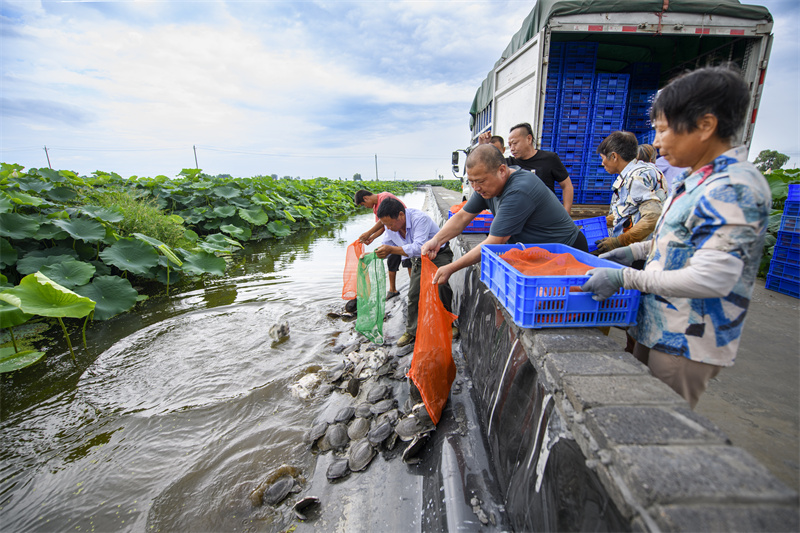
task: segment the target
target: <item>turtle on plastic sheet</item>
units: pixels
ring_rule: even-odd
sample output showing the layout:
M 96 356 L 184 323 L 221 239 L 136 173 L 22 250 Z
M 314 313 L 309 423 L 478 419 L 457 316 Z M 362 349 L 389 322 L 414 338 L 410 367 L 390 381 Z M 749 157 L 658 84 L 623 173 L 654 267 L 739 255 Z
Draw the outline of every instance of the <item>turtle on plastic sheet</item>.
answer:
M 369 402 L 364 402 L 356 406 L 355 416 L 359 418 L 370 418 L 374 415 L 371 410 L 373 404 Z
M 357 472 L 365 470 L 376 454 L 376 450 L 367 439 L 362 439 L 352 444 L 348 458 L 348 465 L 351 471 Z
M 337 413 L 334 418 L 334 422 L 339 423 L 348 423 L 353 417 L 355 413 L 355 408 L 351 406 L 347 406 L 340 409 Z
M 307 496 L 297 501 L 294 505 L 292 509 L 295 515 L 298 520 L 304 521 L 309 519 L 309 511 L 310 511 L 320 504 L 320 499 L 313 496 Z
M 353 420 L 348 427 L 348 435 L 351 440 L 359 440 L 365 437 L 370 429 L 370 421 L 364 418 L 358 417 Z
M 326 476 L 329 481 L 332 481 L 346 477 L 350 472 L 348 459 L 338 458 L 331 462 L 326 471 Z
M 396 407 L 396 400 L 392 399 L 386 399 L 378 402 L 372 405 L 370 409 L 373 414 L 379 415 Z
M 366 400 L 371 403 L 375 403 L 385 399 L 390 396 L 391 390 L 389 386 L 385 384 L 377 384 L 371 388 L 367 395 Z
M 377 446 L 387 439 L 394 431 L 392 424 L 387 421 L 379 425 L 377 425 L 371 429 L 367 435 L 367 439 L 372 445 Z
M 328 423 L 324 421 L 313 425 L 306 434 L 304 439 L 306 443 L 310 446 L 314 446 L 317 442 L 320 439 L 324 436 L 328 427 Z
M 329 426 L 325 434 L 325 437 L 333 450 L 340 450 L 346 447 L 350 441 L 347 432 L 347 426 L 342 423 L 337 423 Z

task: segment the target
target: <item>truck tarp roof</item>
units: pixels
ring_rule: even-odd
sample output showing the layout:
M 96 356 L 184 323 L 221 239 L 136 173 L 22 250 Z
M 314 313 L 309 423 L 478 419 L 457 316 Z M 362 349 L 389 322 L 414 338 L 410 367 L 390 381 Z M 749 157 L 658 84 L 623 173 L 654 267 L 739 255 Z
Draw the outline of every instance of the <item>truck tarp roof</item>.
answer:
M 507 58 L 511 56 L 540 31 L 552 17 L 560 15 L 625 12 L 661 12 L 665 0 L 638 0 L 634 3 L 622 0 L 538 0 L 529 14 L 524 20 L 520 29 L 514 35 L 504 51 L 477 91 L 469 113 L 474 117 L 477 113 L 485 108 L 491 100 L 494 92 L 494 72 Z M 669 0 L 667 13 L 696 13 L 756 20 L 764 19 L 772 21 L 771 13 L 765 7 L 754 5 L 743 5 L 737 0 Z

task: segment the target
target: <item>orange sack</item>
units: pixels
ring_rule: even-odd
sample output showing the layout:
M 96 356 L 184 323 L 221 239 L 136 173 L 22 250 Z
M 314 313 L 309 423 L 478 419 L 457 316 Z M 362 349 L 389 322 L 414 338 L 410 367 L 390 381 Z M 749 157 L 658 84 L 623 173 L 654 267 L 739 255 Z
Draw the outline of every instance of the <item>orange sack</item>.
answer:
M 557 254 L 538 247 L 531 247 L 523 250 L 514 248 L 500 255 L 502 259 L 525 275 L 532 276 L 582 276 L 595 267 L 584 264 L 578 261 L 570 253 Z
M 343 285 L 342 298 L 346 300 L 352 300 L 357 298 L 357 284 L 359 259 L 363 254 L 363 243 L 357 240 L 348 246 L 346 254 L 346 261 L 343 276 Z
M 423 255 L 420 282 L 419 312 L 417 332 L 411 367 L 408 375 L 420 391 L 425 406 L 434 424 L 438 424 L 443 409 L 447 401 L 452 383 L 455 379 L 456 369 L 452 356 L 452 323 L 458 317 L 446 310 L 439 296 L 438 285 L 433 285 L 432 280 L 437 268 L 430 259 Z

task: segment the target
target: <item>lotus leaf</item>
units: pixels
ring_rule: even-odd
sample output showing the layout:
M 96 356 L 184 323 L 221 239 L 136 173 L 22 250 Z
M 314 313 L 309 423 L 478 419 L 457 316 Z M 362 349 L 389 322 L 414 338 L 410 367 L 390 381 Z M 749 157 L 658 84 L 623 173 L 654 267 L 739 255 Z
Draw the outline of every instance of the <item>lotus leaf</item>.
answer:
M 227 218 L 233 216 L 236 212 L 236 207 L 227 205 L 225 206 L 220 206 L 213 209 L 214 214 L 221 218 Z
M 266 205 L 270 207 L 274 207 L 274 203 L 266 194 L 260 193 L 256 193 L 251 197 L 251 201 L 259 205 Z
M 292 222 L 296 222 L 296 220 L 290 212 L 286 209 L 284 209 L 283 212 L 287 219 L 291 221 Z
M 23 275 L 28 275 L 40 271 L 44 266 L 57 264 L 62 262 L 76 259 L 77 258 L 67 254 L 47 256 L 33 255 L 36 252 L 31 252 L 17 262 L 16 268 L 19 273 Z
M 13 191 L 6 191 L 6 193 L 10 199 L 14 204 L 21 205 L 40 206 L 45 202 L 41 198 L 32 196 L 21 192 Z
M 52 184 L 42 180 L 36 177 L 31 177 L 27 178 L 20 178 L 16 180 L 21 190 L 28 191 L 32 191 L 38 193 L 51 189 L 53 187 Z
M 0 213 L 5 213 L 13 210 L 14 205 L 13 202 L 6 196 L 2 196 L 0 199 Z
M 83 206 L 80 211 L 92 218 L 101 220 L 101 221 L 109 223 L 116 223 L 124 220 L 124 213 L 120 208 L 113 207 Z
M 168 216 L 169 219 L 178 224 L 184 224 L 184 219 L 180 216 L 176 214 L 172 214 Z
M 193 230 L 187 229 L 184 232 L 184 236 L 187 240 L 191 242 L 195 242 L 199 239 L 199 235 L 195 232 Z
M 70 217 L 69 212 L 66 210 L 60 210 L 62 211 L 57 211 L 49 214 L 47 215 L 47 219 L 69 219 Z
M 0 237 L 0 268 L 13 265 L 17 262 L 18 256 L 16 249 L 4 238 Z
M 7 237 L 14 239 L 21 240 L 34 237 L 40 225 L 35 218 L 28 216 L 15 213 L 0 213 L 0 236 Z
M 41 224 L 34 237 L 37 240 L 60 240 L 68 238 L 69 234 L 65 231 L 51 223 L 50 222 Z
M 220 226 L 220 229 L 235 238 L 246 241 L 250 239 L 251 235 L 251 232 L 249 228 L 243 228 L 235 225 L 229 224 Z
M 38 169 L 31 169 L 37 171 L 39 175 L 40 175 L 46 178 L 51 182 L 56 183 L 61 183 L 66 181 L 65 177 L 60 173 L 58 171 L 47 168 L 42 168 Z
M 166 244 L 155 238 L 146 235 L 141 233 L 133 233 L 132 236 L 153 246 L 158 247 Z
M 139 240 L 132 238 L 124 238 L 100 252 L 100 256 L 104 262 L 137 275 L 147 275 L 150 268 L 158 264 L 158 252 L 149 245 Z
M 256 225 L 263 225 L 270 221 L 268 216 L 261 207 L 254 207 L 249 209 L 239 209 L 238 213 L 241 218 L 247 222 Z
M 54 201 L 59 202 L 67 202 L 73 200 L 77 195 L 76 191 L 70 188 L 66 187 L 55 187 L 46 193 L 49 198 Z
M 29 350 L 15 352 L 14 348 L 2 348 L 0 351 L 0 373 L 4 373 L 16 371 L 31 365 L 40 360 L 45 354 L 44 352 Z
M 75 288 L 75 292 L 96 302 L 93 318 L 102 321 L 129 310 L 137 303 L 138 292 L 133 288 L 128 280 L 115 276 L 97 276 L 90 284 Z
M 183 263 L 182 270 L 191 274 L 199 275 L 204 273 L 208 273 L 216 275 L 223 275 L 226 267 L 226 263 L 224 259 L 213 254 L 203 251 L 195 253 L 185 254 L 185 260 Z
M 84 262 L 75 260 L 70 260 L 43 266 L 39 271 L 55 282 L 67 288 L 72 288 L 84 285 L 90 281 L 96 270 L 94 266 Z
M 106 237 L 106 229 L 101 223 L 91 219 L 83 218 L 78 218 L 67 220 L 58 219 L 51 222 L 70 234 L 74 239 L 92 243 L 98 242 L 102 240 Z
M 272 234 L 277 237 L 284 237 L 288 235 L 292 232 L 290 227 L 281 221 L 277 220 L 278 221 L 273 221 L 268 224 L 267 227 Z
M 97 260 L 93 260 L 88 262 L 93 265 L 96 269 L 95 274 L 96 277 L 101 276 L 111 275 L 111 268 L 107 265 L 101 261 Z
M 19 308 L 25 313 L 51 317 L 63 317 L 82 318 L 89 314 L 95 307 L 95 302 L 88 298 L 83 297 L 64 287 L 54 282 L 42 273 L 38 272 L 24 277 L 18 286 L 0 292 L 0 300 L 7 302 Z
M 32 316 L 31 314 L 24 313 L 21 309 L 5 301 L 0 301 L 0 328 L 10 328 L 27 322 Z
M 236 197 L 240 195 L 240 191 L 236 188 L 231 186 L 222 186 L 220 187 L 216 187 L 212 190 L 213 194 L 222 198 L 230 199 Z

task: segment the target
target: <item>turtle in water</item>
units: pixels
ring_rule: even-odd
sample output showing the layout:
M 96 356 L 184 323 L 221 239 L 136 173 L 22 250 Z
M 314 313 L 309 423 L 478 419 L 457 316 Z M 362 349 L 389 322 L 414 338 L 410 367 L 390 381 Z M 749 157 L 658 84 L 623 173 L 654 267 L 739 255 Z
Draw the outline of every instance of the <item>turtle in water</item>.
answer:
M 269 330 L 269 335 L 274 341 L 278 341 L 289 336 L 290 330 L 288 321 L 282 321 L 284 322 L 277 323 L 271 326 Z
M 355 407 L 348 406 L 340 409 L 337 413 L 334 419 L 334 422 L 339 423 L 346 423 L 350 421 L 353 417 L 355 413 Z
M 263 502 L 272 506 L 276 506 L 288 496 L 290 492 L 296 491 L 296 482 L 294 478 L 286 476 L 279 479 L 273 483 L 264 491 L 262 499 Z
M 349 463 L 347 459 L 342 458 L 338 458 L 330 463 L 326 472 L 326 476 L 329 481 L 331 481 L 345 477 L 350 473 Z
M 312 496 L 308 496 L 303 498 L 296 502 L 292 509 L 295 515 L 299 520 L 304 521 L 309 518 L 308 513 L 311 510 L 316 506 L 320 504 L 320 499 Z
M 368 420 L 364 418 L 358 417 L 353 420 L 350 424 L 348 428 L 348 435 L 351 440 L 358 440 L 364 438 L 368 433 L 370 428 L 370 424 Z
M 370 409 L 373 414 L 379 415 L 396 407 L 396 400 L 392 399 L 385 399 L 378 402 L 372 405 Z
M 309 446 L 313 446 L 317 441 L 325 435 L 328 425 L 328 423 L 324 421 L 313 425 L 306 434 L 305 441 Z
M 329 426 L 326 432 L 325 437 L 333 450 L 340 450 L 346 447 L 350 440 L 347 433 L 347 426 L 342 423 L 337 423 Z
M 351 446 L 348 461 L 348 465 L 351 471 L 357 472 L 366 469 L 366 468 L 375 456 L 376 452 L 374 448 L 367 439 L 363 439 L 356 442 Z

